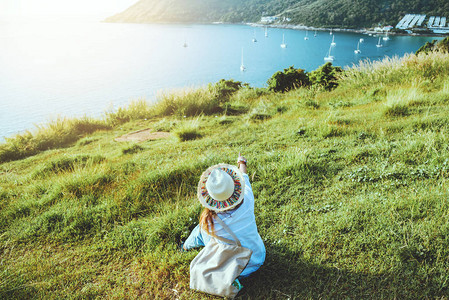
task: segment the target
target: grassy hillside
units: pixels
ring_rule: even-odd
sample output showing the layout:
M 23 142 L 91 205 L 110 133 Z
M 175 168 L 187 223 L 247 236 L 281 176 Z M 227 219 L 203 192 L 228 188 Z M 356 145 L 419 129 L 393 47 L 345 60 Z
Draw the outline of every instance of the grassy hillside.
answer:
M 0 146 L 0 288 L 0 299 L 52 298 L 96 298 L 201 299 L 214 298 L 189 290 L 189 264 L 197 252 L 179 253 L 176 246 L 197 223 L 201 207 L 195 196 L 197 180 L 206 167 L 221 162 L 234 163 L 239 151 L 246 155 L 256 201 L 256 222 L 267 249 L 266 262 L 258 272 L 243 282 L 242 299 L 371 298 L 407 299 L 432 298 L 447 299 L 449 292 L 449 190 L 449 54 L 431 53 L 362 64 L 343 73 L 337 88 L 331 91 L 318 88 L 301 88 L 284 93 L 235 86 L 227 90 L 217 85 L 162 96 L 156 107 L 137 102 L 117 111 L 108 113 L 103 120 L 60 120 L 33 132 L 12 138 Z M 172 133 L 170 138 L 139 143 L 115 142 L 114 138 L 126 133 L 145 128 Z
M 213 21 L 236 22 L 258 22 L 263 15 L 273 15 L 289 17 L 292 24 L 303 24 L 308 26 L 327 27 L 336 27 L 355 28 L 377 26 L 378 23 L 395 25 L 405 14 L 414 13 L 449 17 L 449 2 L 445 0 L 433 0 L 427 1 L 413 0 L 409 1 L 395 0 L 360 0 L 356 1 L 348 0 L 289 0 L 285 1 L 275 0 L 248 0 L 240 1 L 236 0 L 214 1 L 196 0 L 192 1 L 172 0 L 141 0 L 123 12 L 111 17 L 106 21 L 115 22 L 130 22 L 141 23 L 164 22 L 209 22 Z

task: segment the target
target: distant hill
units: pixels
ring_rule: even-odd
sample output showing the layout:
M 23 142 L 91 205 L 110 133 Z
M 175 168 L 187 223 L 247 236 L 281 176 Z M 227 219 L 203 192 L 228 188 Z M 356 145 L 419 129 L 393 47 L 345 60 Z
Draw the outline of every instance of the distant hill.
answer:
M 126 10 L 107 19 L 108 22 L 155 23 L 166 22 L 211 22 L 215 21 L 228 22 L 258 22 L 262 16 L 273 15 L 290 18 L 289 23 L 313 26 L 354 28 L 361 27 L 368 27 L 379 24 L 396 24 L 406 13 L 416 13 L 449 17 L 449 0 L 412 0 L 408 1 L 400 0 L 287 0 L 203 0 L 141 0 Z

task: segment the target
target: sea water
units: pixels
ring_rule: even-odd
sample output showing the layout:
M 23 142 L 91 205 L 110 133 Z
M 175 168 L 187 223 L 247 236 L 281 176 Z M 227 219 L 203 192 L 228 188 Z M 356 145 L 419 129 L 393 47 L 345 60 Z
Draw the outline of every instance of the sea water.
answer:
M 104 112 L 125 105 L 133 100 L 144 99 L 156 102 L 159 93 L 168 93 L 174 89 L 188 87 L 199 87 L 223 78 L 246 82 L 255 87 L 263 87 L 270 76 L 277 71 L 292 66 L 311 71 L 322 65 L 329 49 L 332 38 L 328 31 L 307 32 L 308 40 L 304 39 L 307 31 L 276 28 L 267 28 L 268 37 L 265 37 L 265 28 L 244 25 L 126 24 L 103 23 L 99 20 L 71 18 L 47 19 L 36 20 L 26 19 L 0 20 L 0 140 L 43 124 L 57 117 L 103 116 Z M 333 32 L 336 45 L 330 50 L 335 59 L 332 64 L 344 67 L 353 65 L 364 59 L 379 60 L 387 56 L 402 55 L 416 51 L 420 46 L 435 38 L 427 37 L 391 36 L 389 41 L 382 41 L 383 47 L 376 47 L 379 38 L 362 34 Z M 361 54 L 353 53 L 360 38 L 365 40 L 360 45 Z M 240 71 L 242 53 L 246 71 Z M 284 34 L 287 48 L 280 48 Z

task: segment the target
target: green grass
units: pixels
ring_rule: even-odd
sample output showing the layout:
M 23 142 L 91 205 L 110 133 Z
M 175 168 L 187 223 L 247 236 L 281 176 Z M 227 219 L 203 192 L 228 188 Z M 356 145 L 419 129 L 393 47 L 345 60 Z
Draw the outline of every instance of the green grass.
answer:
M 187 122 L 185 122 L 174 131 L 175 134 L 179 141 L 184 142 L 186 141 L 198 139 L 202 137 L 202 135 L 199 129 L 199 119 L 198 119 Z
M 447 299 L 449 292 L 449 203 L 449 55 L 437 54 L 388 59 L 380 63 L 365 63 L 344 73 L 336 90 L 300 89 L 280 94 L 245 87 L 224 99 L 218 98 L 215 88 L 190 89 L 161 97 L 156 106 L 140 101 L 106 114 L 103 120 L 59 120 L 46 126 L 7 140 L 0 149 L 0 299 L 77 298 L 215 299 L 189 289 L 189 264 L 198 251 L 179 253 L 176 247 L 198 223 L 201 207 L 196 197 L 196 185 L 203 170 L 215 163 L 234 163 L 240 151 L 248 160 L 248 169 L 256 199 L 256 222 L 267 249 L 266 262 L 257 273 L 245 280 L 241 299 L 373 298 L 424 299 Z M 145 128 L 173 133 L 169 138 L 132 144 L 115 142 L 114 137 Z

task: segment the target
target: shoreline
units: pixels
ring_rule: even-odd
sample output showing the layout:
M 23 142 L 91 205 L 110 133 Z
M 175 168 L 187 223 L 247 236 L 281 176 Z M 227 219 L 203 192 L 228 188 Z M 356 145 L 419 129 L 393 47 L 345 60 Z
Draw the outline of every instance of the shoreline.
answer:
M 449 35 L 445 34 L 438 34 L 434 33 L 434 34 L 427 33 L 423 34 L 415 33 L 398 33 L 387 31 L 378 31 L 366 29 L 360 29 L 338 28 L 333 28 L 317 27 L 301 25 L 287 24 L 273 24 L 251 23 L 243 23 L 250 26 L 259 27 L 265 27 L 289 29 L 298 30 L 324 31 L 345 32 L 365 34 L 370 34 L 375 35 L 388 33 L 389 35 L 396 36 L 413 36 L 436 37 L 445 37 Z
M 248 22 L 238 22 L 234 23 L 230 22 L 213 21 L 203 22 L 136 22 L 116 21 L 112 21 L 105 19 L 99 22 L 105 23 L 109 23 L 142 24 L 167 24 L 165 25 L 174 24 L 192 24 L 215 25 L 244 25 L 256 27 L 262 27 L 279 28 L 297 30 L 326 31 L 345 32 L 365 34 L 370 34 L 375 35 L 388 33 L 389 35 L 394 36 L 410 36 L 433 37 L 445 37 L 449 36 L 449 34 L 427 33 L 400 33 L 388 31 L 380 31 L 372 30 L 364 28 L 357 29 L 345 28 L 333 28 L 319 27 L 309 26 L 297 24 L 268 24 Z

